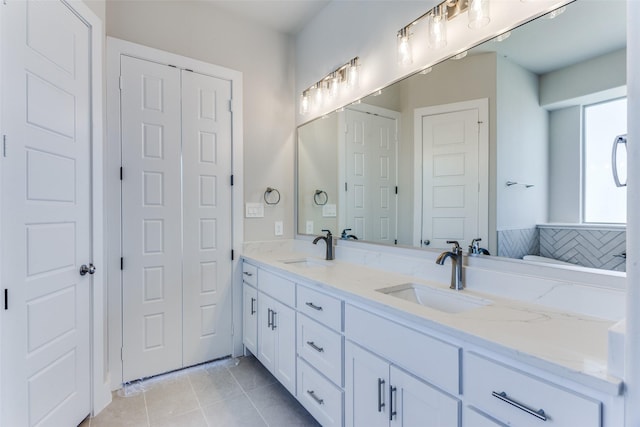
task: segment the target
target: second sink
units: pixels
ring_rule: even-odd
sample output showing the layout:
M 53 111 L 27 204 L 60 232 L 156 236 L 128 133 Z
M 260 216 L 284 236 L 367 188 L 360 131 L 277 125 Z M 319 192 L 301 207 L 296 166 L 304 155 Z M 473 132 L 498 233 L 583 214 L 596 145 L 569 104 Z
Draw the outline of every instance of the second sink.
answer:
M 388 295 L 448 313 L 459 313 L 491 304 L 492 301 L 485 299 L 459 293 L 454 291 L 442 290 L 416 283 L 406 283 L 400 285 L 379 289 L 376 291 Z

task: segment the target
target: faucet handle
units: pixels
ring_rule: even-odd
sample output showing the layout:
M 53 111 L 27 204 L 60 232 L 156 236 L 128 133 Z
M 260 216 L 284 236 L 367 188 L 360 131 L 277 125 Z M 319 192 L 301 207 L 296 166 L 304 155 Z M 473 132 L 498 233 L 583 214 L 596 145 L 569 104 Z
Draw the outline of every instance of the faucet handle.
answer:
M 461 248 L 458 241 L 453 240 L 449 240 L 445 242 L 448 244 L 453 244 L 453 248 L 452 249 L 453 253 L 458 254 L 461 250 Z
M 331 236 L 332 234 L 330 230 L 326 229 L 322 229 L 321 231 L 327 233 L 327 237 Z

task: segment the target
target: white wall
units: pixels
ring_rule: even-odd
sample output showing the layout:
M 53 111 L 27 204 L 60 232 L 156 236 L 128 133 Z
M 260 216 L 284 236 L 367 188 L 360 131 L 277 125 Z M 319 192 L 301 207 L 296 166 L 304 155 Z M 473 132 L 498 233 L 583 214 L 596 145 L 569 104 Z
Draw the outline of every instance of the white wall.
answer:
M 538 93 L 538 76 L 499 55 L 497 59 L 497 155 L 496 191 L 497 195 L 497 215 L 496 222 L 498 230 L 525 228 L 535 227 L 538 223 L 547 221 L 548 185 L 548 112 L 539 106 Z M 506 186 L 507 181 L 535 185 L 529 188 L 520 185 Z
M 244 144 L 244 177 L 234 177 L 244 180 L 244 202 L 261 202 L 267 186 L 276 187 L 281 192 L 281 201 L 276 207 L 265 207 L 265 219 L 245 219 L 245 241 L 274 240 L 274 220 L 284 220 L 284 238 L 293 238 L 293 180 L 295 119 L 294 111 L 295 97 L 293 87 L 294 76 L 293 63 L 293 42 L 289 36 L 237 17 L 215 6 L 215 2 L 170 0 L 166 1 L 107 1 L 107 35 L 193 58 L 243 72 Z
M 353 57 L 358 55 L 362 62 L 360 88 L 344 94 L 307 116 L 298 115 L 297 122 L 302 123 L 386 86 L 400 78 L 438 62 L 530 19 L 569 1 L 559 0 L 521 2 L 510 0 L 492 0 L 491 19 L 490 25 L 478 30 L 469 29 L 466 14 L 450 21 L 447 48 L 436 50 L 426 48 L 426 26 L 424 21 L 413 27 L 414 59 L 412 66 L 404 67 L 397 63 L 396 36 L 398 30 L 437 4 L 437 0 L 421 1 L 332 1 L 297 35 L 295 48 L 296 86 L 296 101 L 304 90 Z

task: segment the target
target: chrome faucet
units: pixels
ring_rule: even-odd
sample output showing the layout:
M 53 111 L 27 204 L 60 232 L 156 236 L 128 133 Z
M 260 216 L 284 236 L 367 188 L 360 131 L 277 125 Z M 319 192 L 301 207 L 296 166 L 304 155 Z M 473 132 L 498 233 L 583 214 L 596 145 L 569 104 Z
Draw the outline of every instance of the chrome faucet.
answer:
M 483 239 L 479 238 L 474 238 L 468 248 L 468 255 L 472 256 L 483 255 L 490 255 L 489 251 L 487 249 L 479 247 L 479 242 Z
M 319 240 L 324 240 L 326 244 L 326 255 L 325 259 L 328 260 L 332 260 L 334 259 L 333 248 L 333 237 L 330 230 L 324 230 L 323 228 L 322 232 L 327 232 L 326 236 L 320 236 L 316 237 L 313 241 L 313 244 L 317 244 Z
M 464 287 L 462 275 L 463 253 L 462 249 L 457 241 L 447 241 L 448 244 L 453 244 L 452 250 L 443 252 L 436 258 L 436 263 L 440 265 L 444 265 L 446 259 L 451 257 L 452 266 L 451 283 L 450 288 L 456 290 L 462 290 Z

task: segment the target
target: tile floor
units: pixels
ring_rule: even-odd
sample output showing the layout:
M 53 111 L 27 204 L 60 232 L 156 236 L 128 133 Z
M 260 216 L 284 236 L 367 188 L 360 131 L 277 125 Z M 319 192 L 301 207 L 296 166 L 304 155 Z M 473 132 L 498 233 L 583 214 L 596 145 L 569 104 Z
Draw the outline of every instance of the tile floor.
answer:
M 113 393 L 113 402 L 96 417 L 87 419 L 78 427 L 156 427 L 215 427 L 306 426 L 320 426 L 297 401 L 253 356 L 218 361 L 134 383 Z

